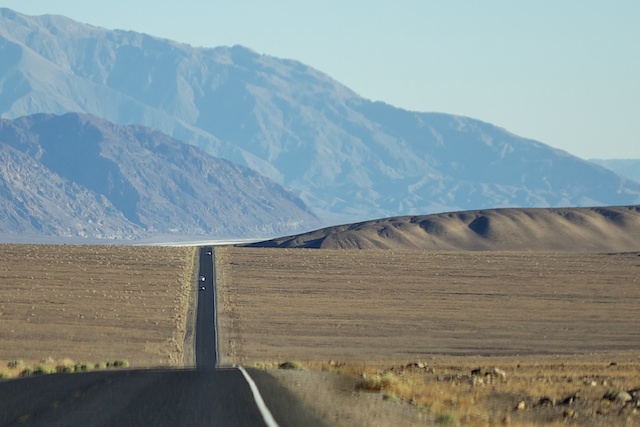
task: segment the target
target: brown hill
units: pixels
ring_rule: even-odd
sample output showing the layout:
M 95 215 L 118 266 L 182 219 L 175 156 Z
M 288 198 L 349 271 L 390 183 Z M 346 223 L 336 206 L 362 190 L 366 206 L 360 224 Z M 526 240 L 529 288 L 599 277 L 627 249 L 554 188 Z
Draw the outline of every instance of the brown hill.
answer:
M 332 227 L 294 236 L 285 237 L 252 244 L 261 247 L 343 249 L 411 249 L 444 250 L 568 251 L 575 252 L 623 252 L 640 250 L 640 206 L 618 206 L 614 207 L 569 208 L 513 208 L 467 211 L 418 216 L 395 217 Z

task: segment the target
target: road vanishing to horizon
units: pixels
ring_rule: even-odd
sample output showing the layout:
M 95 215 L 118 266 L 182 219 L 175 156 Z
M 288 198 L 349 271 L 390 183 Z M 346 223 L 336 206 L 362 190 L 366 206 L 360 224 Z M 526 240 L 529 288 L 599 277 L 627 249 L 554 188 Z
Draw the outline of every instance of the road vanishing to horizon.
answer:
M 274 378 L 262 371 L 240 367 L 218 367 L 216 336 L 214 251 L 212 247 L 202 247 L 200 253 L 199 280 L 197 285 L 198 299 L 195 348 L 196 367 L 185 369 L 126 370 L 34 376 L 0 383 L 0 426 L 235 426 L 262 426 L 273 427 L 323 425 L 304 410 Z

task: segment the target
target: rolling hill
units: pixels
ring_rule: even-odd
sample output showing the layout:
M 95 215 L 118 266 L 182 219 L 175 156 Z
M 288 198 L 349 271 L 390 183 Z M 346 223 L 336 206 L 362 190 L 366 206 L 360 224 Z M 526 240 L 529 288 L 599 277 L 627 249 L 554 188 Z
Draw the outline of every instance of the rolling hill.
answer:
M 640 206 L 619 206 L 615 207 L 572 208 L 513 208 L 467 211 L 418 216 L 394 217 L 326 228 L 307 233 L 256 243 L 249 245 L 255 247 L 342 249 L 397 249 L 507 251 L 612 252 L 640 251 Z

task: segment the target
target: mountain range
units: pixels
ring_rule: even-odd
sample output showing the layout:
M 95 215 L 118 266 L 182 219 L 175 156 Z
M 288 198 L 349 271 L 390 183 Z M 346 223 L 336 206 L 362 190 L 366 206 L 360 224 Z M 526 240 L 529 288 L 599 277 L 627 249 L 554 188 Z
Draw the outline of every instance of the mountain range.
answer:
M 319 226 L 320 222 L 305 206 L 300 199 L 274 182 L 245 167 L 208 155 L 197 148 L 145 127 L 116 125 L 96 117 L 74 113 L 62 115 L 38 114 L 12 120 L 0 119 L 0 233 L 4 240 L 13 240 L 21 236 L 55 236 L 96 239 L 148 239 L 159 236 L 203 236 L 212 237 L 273 236 L 294 230 L 303 231 Z
M 611 170 L 622 176 L 637 182 L 640 182 L 640 159 L 590 159 L 589 161 Z
M 640 203 L 640 183 L 620 176 L 610 170 L 534 140 L 520 137 L 492 124 L 465 117 L 439 113 L 413 112 L 364 98 L 323 73 L 297 61 L 259 54 L 243 46 L 202 48 L 128 31 L 103 29 L 58 16 L 28 16 L 0 8 L 0 116 L 14 118 L 36 113 L 82 112 L 120 124 L 135 124 L 157 129 L 206 152 L 250 168 L 295 192 L 326 225 L 385 217 L 501 207 L 537 207 L 631 205 Z

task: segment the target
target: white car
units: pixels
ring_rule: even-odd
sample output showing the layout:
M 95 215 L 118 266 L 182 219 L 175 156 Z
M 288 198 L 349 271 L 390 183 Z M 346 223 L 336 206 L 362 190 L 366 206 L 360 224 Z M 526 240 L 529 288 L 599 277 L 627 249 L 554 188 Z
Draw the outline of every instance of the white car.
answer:
M 200 276 L 199 279 L 200 282 L 204 282 L 206 280 L 205 276 Z

